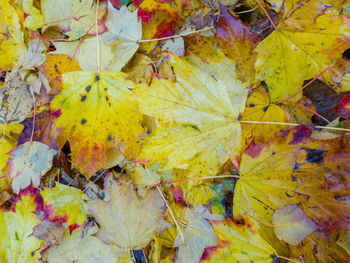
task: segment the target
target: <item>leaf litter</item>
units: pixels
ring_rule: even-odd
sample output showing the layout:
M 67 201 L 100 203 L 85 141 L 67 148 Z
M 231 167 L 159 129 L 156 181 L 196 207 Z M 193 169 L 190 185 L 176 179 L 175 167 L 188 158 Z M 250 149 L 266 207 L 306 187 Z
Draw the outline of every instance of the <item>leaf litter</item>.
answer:
M 157 0 L 66 0 L 62 1 L 42 0 L 0 1 L 0 225 L 0 261 L 5 263 L 38 262 L 185 262 L 245 262 L 249 263 L 306 262 L 336 263 L 349 261 L 350 202 L 349 87 L 349 1 L 301 0 L 236 1 L 186 0 L 165 1 Z

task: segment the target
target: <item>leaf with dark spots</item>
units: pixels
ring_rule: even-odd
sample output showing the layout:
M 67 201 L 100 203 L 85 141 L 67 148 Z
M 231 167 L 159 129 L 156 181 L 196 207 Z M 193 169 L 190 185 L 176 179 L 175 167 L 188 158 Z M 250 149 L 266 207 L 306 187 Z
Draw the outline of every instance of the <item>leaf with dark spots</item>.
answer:
M 321 150 L 315 149 L 306 149 L 307 153 L 306 160 L 311 163 L 314 163 L 321 164 L 323 160 L 323 156 L 325 155 L 325 152 Z

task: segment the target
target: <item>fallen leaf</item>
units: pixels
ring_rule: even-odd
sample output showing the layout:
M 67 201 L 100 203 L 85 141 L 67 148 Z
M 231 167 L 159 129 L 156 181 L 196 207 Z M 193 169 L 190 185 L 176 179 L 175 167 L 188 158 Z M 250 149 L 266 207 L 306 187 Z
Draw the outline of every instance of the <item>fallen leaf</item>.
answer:
M 139 142 L 142 138 L 143 133 L 142 122 L 142 116 L 138 111 L 138 106 L 133 93 L 130 89 L 134 88 L 135 84 L 125 79 L 127 75 L 120 72 L 105 72 L 98 74 L 91 72 L 78 71 L 63 74 L 63 88 L 61 93 L 55 97 L 51 104 L 52 112 L 59 111 L 59 116 L 55 121 L 55 128 L 58 133 L 61 131 L 57 144 L 59 148 L 62 148 L 66 141 L 69 140 L 72 151 L 72 164 L 79 169 L 89 178 L 98 170 L 105 167 L 106 163 L 106 153 L 108 149 L 114 147 L 113 143 L 114 139 L 120 150 L 127 158 L 136 156 L 140 149 Z
M 108 8 L 108 15 L 105 23 L 108 31 L 101 36 L 102 40 L 108 45 L 111 45 L 111 49 L 115 57 L 116 64 L 114 63 L 108 67 L 108 70 L 113 71 L 119 71 L 122 69 L 135 53 L 139 47 L 138 41 L 141 40 L 142 34 L 142 25 L 140 20 L 138 20 L 137 11 L 132 12 L 124 5 L 118 10 L 112 6 L 112 5 L 109 1 Z
M 0 110 L 0 123 L 4 124 L 5 123 L 13 124 L 22 122 L 27 116 L 31 110 L 33 106 L 33 100 L 32 96 L 29 91 L 29 84 L 22 80 L 18 72 L 14 72 L 9 75 L 4 88 L 0 89 L 0 99 L 1 103 Z
M 17 60 L 23 53 L 25 49 L 23 32 L 21 30 L 21 25 L 19 20 L 19 16 L 15 7 L 7 0 L 1 0 L 0 3 L 0 51 L 0 69 L 3 71 L 11 70 L 14 64 Z
M 57 220 L 66 222 L 70 226 L 75 227 L 83 224 L 87 217 L 87 203 L 86 205 L 87 198 L 85 194 L 80 190 L 76 188 L 69 186 L 64 185 L 56 182 L 56 186 L 51 189 L 45 187 L 41 193 L 44 203 L 46 212 L 49 220 L 53 221 Z
M 32 184 L 34 186 L 39 186 L 41 177 L 52 167 L 52 161 L 54 156 L 57 152 L 53 149 L 51 149 L 46 145 L 39 142 L 34 141 L 32 142 L 27 142 L 23 144 L 14 149 L 9 153 L 12 157 L 9 161 L 9 167 L 8 176 L 13 179 L 12 184 L 13 191 L 16 193 Z
M 164 169 L 170 169 L 174 168 L 189 169 L 189 174 L 197 177 L 203 174 L 215 174 L 218 170 L 230 157 L 235 158 L 240 154 L 240 142 L 241 130 L 238 118 L 244 108 L 247 92 L 245 85 L 236 79 L 234 63 L 228 59 L 224 59 L 219 63 L 204 64 L 197 60 L 193 59 L 194 65 L 173 55 L 170 55 L 170 63 L 175 72 L 176 82 L 154 78 L 150 88 L 145 88 L 137 92 L 142 112 L 155 118 L 163 124 L 154 131 L 151 136 L 146 137 L 142 151 L 139 157 L 155 161 L 161 162 Z
M 132 250 L 141 249 L 147 246 L 158 229 L 162 218 L 164 202 L 157 190 L 149 190 L 145 198 L 140 200 L 137 196 L 133 186 L 125 181 L 120 180 L 112 183 L 108 190 L 111 196 L 111 200 L 107 202 L 102 200 L 92 200 L 88 202 L 90 214 L 95 217 L 100 227 L 96 235 L 100 239 L 105 243 L 113 246 L 116 251 L 125 252 Z
M 297 205 L 288 205 L 280 209 L 276 210 L 273 216 L 272 222 L 274 226 L 274 231 L 277 237 L 282 240 L 286 241 L 286 242 L 295 246 L 297 245 L 313 232 L 318 229 L 317 225 L 309 218 L 305 214 L 301 208 Z
M 186 226 L 182 230 L 184 241 L 184 243 L 179 233 L 175 239 L 174 246 L 178 247 L 177 254 L 175 262 L 191 263 L 191 262 L 195 263 L 199 262 L 205 248 L 215 246 L 219 243 L 218 242 L 217 238 L 210 224 L 204 219 L 200 213 L 186 209 L 186 211 L 183 219 L 186 223 Z
M 277 102 L 284 99 L 293 94 L 302 87 L 304 80 L 311 79 L 331 65 L 334 59 L 341 58 L 343 52 L 349 45 L 349 35 L 350 33 L 347 18 L 340 16 L 335 16 L 330 14 L 317 17 L 313 25 L 303 30 L 298 30 L 291 28 L 285 21 L 279 24 L 275 30 L 259 44 L 255 50 L 258 54 L 255 66 L 258 78 L 265 81 L 269 87 L 271 102 Z M 300 93 L 291 99 L 295 101 L 301 98 Z M 327 76 L 327 72 L 322 75 Z M 296 19 L 292 16 L 290 19 Z
M 41 256 L 38 250 L 42 241 L 33 236 L 30 235 L 36 225 L 40 224 L 40 221 L 34 213 L 37 209 L 36 199 L 37 195 L 29 191 L 20 193 L 19 199 L 12 210 L 7 212 L 0 210 L 0 223 L 2 227 L 0 229 L 0 260 L 4 263 L 36 263 Z
M 98 239 L 91 234 L 90 235 L 91 230 L 87 234 L 83 235 L 83 229 L 79 228 L 71 233 L 67 229 L 64 233 L 64 236 L 60 244 L 55 245 L 50 248 L 44 253 L 43 257 L 45 262 L 52 263 L 70 263 L 74 262 L 95 263 L 116 263 L 121 254 L 120 252 L 116 252 L 109 246 L 103 243 Z
M 224 221 L 213 221 L 212 224 L 213 229 L 219 240 L 219 244 L 215 247 L 207 248 L 204 253 L 201 262 L 222 262 L 245 263 L 265 263 L 278 262 L 277 253 L 260 235 L 255 225 L 247 218 L 241 217 L 237 217 L 234 221 L 230 220 Z

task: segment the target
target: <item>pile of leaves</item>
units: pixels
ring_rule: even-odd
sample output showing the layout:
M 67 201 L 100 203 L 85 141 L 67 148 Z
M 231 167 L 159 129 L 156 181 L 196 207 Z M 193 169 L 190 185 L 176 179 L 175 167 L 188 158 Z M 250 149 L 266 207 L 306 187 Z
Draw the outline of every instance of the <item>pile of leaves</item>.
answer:
M 310 263 L 314 262 L 335 263 L 350 262 L 350 107 L 350 1 L 344 0 L 172 0 L 0 0 L 0 263 L 57 262 L 105 263 L 136 262 L 174 262 L 181 263 L 214 262 L 264 263 L 291 262 Z

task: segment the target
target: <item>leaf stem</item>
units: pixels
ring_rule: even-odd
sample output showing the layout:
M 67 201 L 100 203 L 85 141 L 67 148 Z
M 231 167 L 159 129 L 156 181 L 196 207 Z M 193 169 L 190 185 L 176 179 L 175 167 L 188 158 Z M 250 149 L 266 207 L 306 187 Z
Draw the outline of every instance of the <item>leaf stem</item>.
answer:
M 189 178 L 178 180 L 166 182 L 161 183 L 148 186 L 150 188 L 156 187 L 164 185 L 177 183 L 182 182 L 188 181 L 203 180 L 211 179 L 226 178 L 232 177 L 233 178 L 240 178 L 240 176 L 236 175 L 223 175 L 219 176 L 209 176 L 194 178 Z
M 278 125 L 295 126 L 304 125 L 302 124 L 293 123 L 275 122 L 270 122 L 252 121 L 240 121 L 241 123 L 254 124 L 265 124 Z M 350 132 L 350 129 L 342 128 L 333 127 L 321 126 L 314 126 L 313 128 L 323 129 L 330 130 L 339 131 Z M 306 125 L 311 125 L 309 124 L 303 124 Z
M 139 43 L 146 42 L 151 42 L 155 41 L 164 40 L 175 38 L 176 38 L 193 34 L 214 29 L 214 28 L 212 25 L 211 27 L 207 27 L 202 29 L 190 32 L 180 34 L 167 37 L 152 39 L 140 40 L 136 41 Z
M 315 77 L 301 88 L 297 91 L 286 98 L 276 103 L 276 104 L 280 104 L 288 100 L 296 95 L 312 83 L 328 70 L 331 66 L 329 66 L 322 71 Z
M 257 0 L 256 1 L 262 9 L 267 16 L 272 25 L 276 30 L 277 28 L 273 21 L 266 10 L 260 2 L 261 1 Z
M 165 203 L 176 226 L 178 230 L 182 240 L 183 244 L 185 244 L 185 240 L 183 234 L 179 225 L 175 217 L 169 204 L 163 194 L 161 190 L 157 184 L 156 187 L 162 198 Z M 145 169 L 145 170 L 147 174 L 151 177 L 153 181 L 155 181 L 153 176 L 150 174 L 146 166 Z
M 305 109 L 310 112 L 319 117 L 328 123 L 330 123 L 330 121 L 321 115 L 309 108 L 305 106 L 304 105 L 297 102 L 296 101 L 296 105 L 297 105 Z
M 96 6 L 95 21 L 96 40 L 97 48 L 97 73 L 100 73 L 100 53 L 99 40 L 98 23 L 98 12 L 99 4 L 99 0 L 97 0 Z

